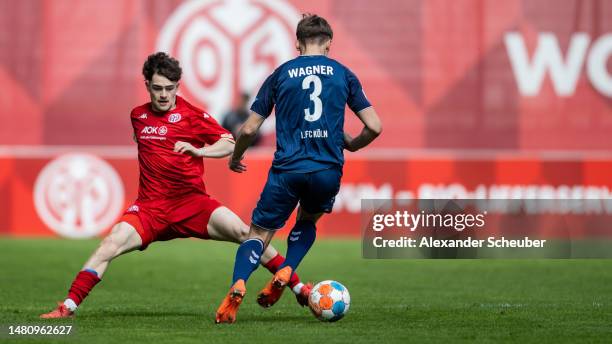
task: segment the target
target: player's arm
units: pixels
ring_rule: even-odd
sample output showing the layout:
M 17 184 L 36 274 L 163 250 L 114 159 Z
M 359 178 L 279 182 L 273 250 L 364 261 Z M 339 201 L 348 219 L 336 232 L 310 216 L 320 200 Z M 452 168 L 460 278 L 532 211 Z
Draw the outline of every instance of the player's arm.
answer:
M 209 158 L 221 158 L 229 156 L 234 150 L 235 144 L 234 140 L 229 138 L 223 137 L 213 144 L 200 149 L 201 153 L 200 157 Z
M 261 126 L 266 118 L 252 111 L 251 114 L 240 129 L 238 135 L 235 148 L 229 162 L 230 169 L 239 173 L 246 171 L 246 165 L 242 164 L 242 160 L 245 152 L 255 139 Z
M 181 154 L 187 154 L 194 157 L 211 158 L 221 158 L 225 157 L 229 155 L 233 152 L 234 148 L 234 141 L 228 138 L 221 138 L 211 145 L 207 146 L 208 147 L 197 148 L 188 142 L 178 141 L 175 144 L 174 151 Z
M 366 146 L 376 139 L 382 133 L 382 124 L 376 112 L 372 106 L 370 106 L 360 111 L 356 114 L 364 125 L 364 127 L 359 135 L 353 138 L 345 132 L 344 137 L 345 148 L 350 151 L 354 152 Z

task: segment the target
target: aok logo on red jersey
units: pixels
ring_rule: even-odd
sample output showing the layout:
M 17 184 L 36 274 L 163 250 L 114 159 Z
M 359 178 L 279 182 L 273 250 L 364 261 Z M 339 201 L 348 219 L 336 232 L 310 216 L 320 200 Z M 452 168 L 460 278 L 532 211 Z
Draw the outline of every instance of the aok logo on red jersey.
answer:
M 156 135 L 166 136 L 168 130 L 166 126 L 159 126 L 161 127 L 153 126 L 146 126 L 141 130 L 141 134 Z

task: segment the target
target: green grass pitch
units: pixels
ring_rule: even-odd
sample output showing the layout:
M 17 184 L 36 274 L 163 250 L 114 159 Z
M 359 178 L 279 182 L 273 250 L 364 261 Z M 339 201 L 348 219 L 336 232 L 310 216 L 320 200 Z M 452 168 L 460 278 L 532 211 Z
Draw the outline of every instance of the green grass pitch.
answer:
M 35 338 L 15 340 L 0 338 L 0 342 L 120 343 L 124 342 L 169 343 L 298 343 L 449 342 L 535 342 L 539 343 L 578 342 L 612 342 L 612 260 L 365 260 L 360 258 L 360 241 L 318 240 L 298 271 L 304 280 L 336 279 L 348 287 L 353 301 L 348 316 L 336 323 L 321 323 L 312 316 L 308 309 L 299 307 L 288 290 L 279 303 L 270 309 L 262 309 L 255 303 L 255 295 L 271 275 L 263 268 L 257 269 L 247 286 L 248 292 L 234 325 L 214 325 L 214 312 L 229 286 L 236 246 L 232 244 L 195 240 L 176 240 L 171 242 L 153 244 L 144 252 L 132 252 L 115 260 L 101 282 L 82 305 L 75 319 L 49 322 L 55 324 L 71 323 L 76 326 L 76 334 L 69 339 Z M 1 325 L 39 323 L 37 316 L 51 308 L 64 297 L 72 279 L 98 242 L 43 239 L 29 240 L 0 238 L 0 321 Z M 275 243 L 284 253 L 285 245 L 281 241 Z

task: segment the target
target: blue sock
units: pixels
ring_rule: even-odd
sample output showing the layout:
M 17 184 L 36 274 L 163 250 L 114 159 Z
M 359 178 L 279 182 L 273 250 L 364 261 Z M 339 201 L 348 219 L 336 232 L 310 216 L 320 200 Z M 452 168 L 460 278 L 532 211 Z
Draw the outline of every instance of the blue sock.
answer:
M 243 279 L 246 283 L 253 271 L 255 271 L 259 264 L 261 255 L 263 252 L 264 244 L 260 239 L 254 238 L 244 241 L 238 248 L 236 255 L 233 275 L 232 286 L 238 279 Z
M 295 272 L 298 266 L 313 244 L 316 237 L 316 225 L 311 221 L 301 220 L 296 222 L 296 223 L 289 235 L 287 239 L 288 247 L 286 258 L 284 263 L 278 268 L 280 269 L 286 266 L 290 266 L 293 272 Z

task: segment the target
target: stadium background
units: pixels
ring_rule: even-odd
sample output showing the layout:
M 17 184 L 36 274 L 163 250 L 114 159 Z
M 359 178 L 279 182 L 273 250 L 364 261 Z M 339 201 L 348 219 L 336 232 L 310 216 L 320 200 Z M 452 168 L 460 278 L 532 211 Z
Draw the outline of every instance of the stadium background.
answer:
M 315 12 L 329 19 L 335 32 L 331 55 L 354 70 L 383 120 L 385 134 L 363 152 L 347 155 L 345 174 L 333 215 L 323 219 L 320 232 L 327 236 L 359 236 L 360 198 L 450 197 L 609 198 L 612 181 L 612 72 L 612 3 L 604 1 L 509 0 L 405 1 L 282 1 L 262 0 L 210 1 L 5 1 L 0 1 L 0 202 L 0 236 L 63 236 L 80 237 L 102 235 L 136 197 L 138 169 L 128 114 L 132 107 L 148 101 L 141 74 L 142 61 L 155 50 L 166 50 L 181 60 L 185 72 L 180 92 L 219 119 L 242 91 L 255 92 L 267 74 L 296 53 L 293 46 L 294 26 L 302 12 Z M 263 145 L 248 152 L 249 173 L 242 175 L 230 173 L 224 161 L 207 160 L 205 176 L 208 191 L 247 221 L 263 186 L 274 147 L 269 127 Z M 346 130 L 357 133 L 360 123 L 347 111 Z

